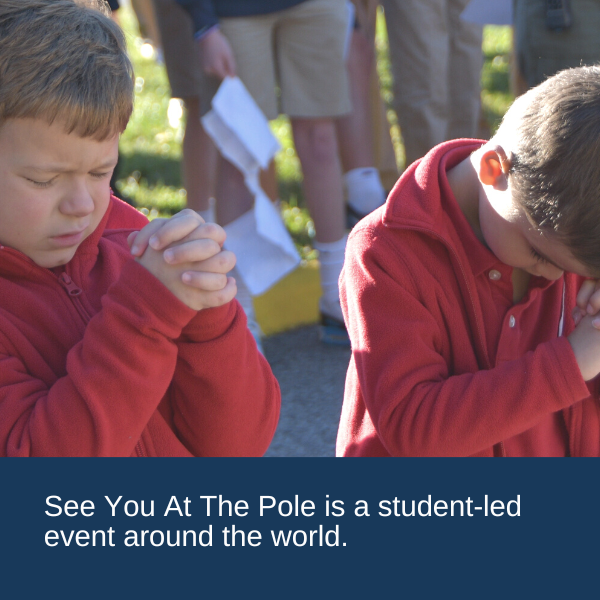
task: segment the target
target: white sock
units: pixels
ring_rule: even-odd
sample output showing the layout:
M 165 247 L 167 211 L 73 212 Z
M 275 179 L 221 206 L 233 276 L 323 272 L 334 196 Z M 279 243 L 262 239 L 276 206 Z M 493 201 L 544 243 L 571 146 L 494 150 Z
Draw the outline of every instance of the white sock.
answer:
M 319 305 L 322 312 L 339 320 L 343 320 L 340 304 L 338 280 L 344 263 L 344 255 L 346 246 L 347 236 L 335 242 L 329 243 L 314 242 L 314 247 L 318 250 L 319 254 L 321 289 L 323 293 Z
M 216 223 L 215 217 L 216 219 L 215 212 L 215 199 L 210 197 L 209 202 L 209 208 L 205 210 L 195 211 L 203 218 L 206 223 Z
M 386 198 L 384 189 L 380 179 L 378 170 L 372 166 L 367 168 L 359 168 L 348 171 L 343 177 L 347 192 L 348 202 L 351 207 L 357 212 L 362 215 L 367 215 L 385 202 Z

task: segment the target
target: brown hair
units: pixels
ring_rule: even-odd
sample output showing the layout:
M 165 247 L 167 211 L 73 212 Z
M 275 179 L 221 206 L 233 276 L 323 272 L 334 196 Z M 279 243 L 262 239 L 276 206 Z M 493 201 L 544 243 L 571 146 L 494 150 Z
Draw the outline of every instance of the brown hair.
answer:
M 523 207 L 533 224 L 570 249 L 574 257 L 594 271 L 600 273 L 600 66 L 585 66 L 560 72 L 516 100 L 507 113 L 496 137 L 502 140 L 503 135 L 513 139 L 507 143 L 512 155 L 509 182 L 514 199 Z
M 103 140 L 125 129 L 133 108 L 133 69 L 127 56 L 124 36 L 121 30 L 108 16 L 109 10 L 103 0 L 0 0 L 0 126 L 9 118 L 40 118 L 51 124 L 57 120 L 63 124 L 68 133 L 75 132 L 81 136 Z

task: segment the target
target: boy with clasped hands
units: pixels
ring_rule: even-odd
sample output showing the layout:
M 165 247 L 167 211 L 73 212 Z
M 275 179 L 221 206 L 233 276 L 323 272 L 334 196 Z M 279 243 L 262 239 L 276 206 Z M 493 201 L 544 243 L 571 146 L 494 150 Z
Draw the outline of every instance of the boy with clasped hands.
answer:
M 384 206 L 361 222 L 350 236 L 341 282 L 342 305 L 353 347 L 337 444 L 339 456 L 600 456 L 600 409 L 597 380 L 600 369 L 600 294 L 596 280 L 600 277 L 600 67 L 582 67 L 561 72 L 517 99 L 508 111 L 496 135 L 490 141 L 456 140 L 439 145 L 405 171 Z
M 3 0 L 0 4 L 0 456 L 192 456 L 263 455 L 269 444 L 277 423 L 280 400 L 279 386 L 245 325 L 245 315 L 235 300 L 236 282 L 226 275 L 235 265 L 235 255 L 223 249 L 224 230 L 187 209 L 169 219 L 151 221 L 110 194 L 109 181 L 117 160 L 118 140 L 132 113 L 133 75 L 121 30 L 104 13 L 104 3 L 91 0 Z

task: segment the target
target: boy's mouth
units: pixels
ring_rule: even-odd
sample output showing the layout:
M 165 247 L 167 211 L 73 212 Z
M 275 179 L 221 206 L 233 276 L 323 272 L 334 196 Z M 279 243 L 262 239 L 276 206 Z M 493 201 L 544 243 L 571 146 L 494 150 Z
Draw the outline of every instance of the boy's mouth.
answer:
M 50 238 L 54 245 L 61 247 L 67 247 L 75 245 L 81 242 L 84 238 L 86 229 L 82 229 L 84 230 L 71 232 L 62 235 L 54 236 Z

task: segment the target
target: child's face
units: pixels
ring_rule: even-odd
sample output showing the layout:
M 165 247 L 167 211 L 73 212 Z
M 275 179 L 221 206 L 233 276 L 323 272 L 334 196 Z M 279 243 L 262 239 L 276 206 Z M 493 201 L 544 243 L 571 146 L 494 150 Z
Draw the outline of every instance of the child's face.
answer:
M 59 122 L 49 125 L 41 119 L 10 119 L 0 129 L 0 244 L 13 248 L 25 254 L 41 267 L 52 268 L 65 264 L 71 260 L 77 248 L 95 229 L 106 212 L 110 198 L 110 179 L 118 157 L 118 135 L 100 142 L 90 138 L 83 138 L 74 133 L 67 134 Z
M 511 193 L 508 189 L 499 193 L 484 194 L 480 201 L 479 220 L 482 233 L 487 245 L 500 261 L 515 268 L 519 268 L 533 275 L 555 280 L 562 276 L 564 271 L 591 276 L 584 264 L 575 259 L 568 248 L 533 226 L 527 218 L 524 209 L 513 200 Z

